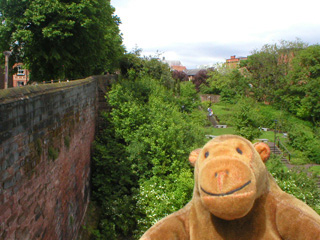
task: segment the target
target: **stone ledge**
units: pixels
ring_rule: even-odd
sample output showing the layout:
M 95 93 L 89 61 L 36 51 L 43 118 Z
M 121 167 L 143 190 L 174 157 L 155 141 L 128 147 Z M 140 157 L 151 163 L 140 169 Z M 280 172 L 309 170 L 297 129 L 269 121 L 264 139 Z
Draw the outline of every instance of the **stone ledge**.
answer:
M 95 78 L 93 77 L 88 77 L 88 78 L 80 80 L 76 80 L 67 82 L 53 83 L 44 84 L 40 83 L 37 85 L 29 85 L 21 87 L 12 88 L 0 90 L 0 104 L 6 103 L 18 100 L 27 99 L 34 96 L 46 93 L 58 91 L 62 91 L 63 89 L 67 89 L 72 87 L 76 87 L 76 86 L 88 84 L 95 80 Z

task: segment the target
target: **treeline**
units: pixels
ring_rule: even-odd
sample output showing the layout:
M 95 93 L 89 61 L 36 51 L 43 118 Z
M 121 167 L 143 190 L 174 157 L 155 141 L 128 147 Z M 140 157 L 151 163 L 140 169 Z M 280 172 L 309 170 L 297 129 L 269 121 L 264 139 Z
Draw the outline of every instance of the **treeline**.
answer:
M 86 77 L 115 71 L 119 67 L 118 60 L 124 53 L 125 49 L 122 45 L 122 37 L 119 29 L 120 19 L 114 13 L 115 9 L 111 5 L 110 0 L 99 0 L 81 1 L 77 0 L 67 1 L 61 0 L 47 1 L 49 0 L 7 1 L 0 1 L 0 64 L 4 64 L 4 57 L 2 53 L 5 51 L 11 51 L 9 62 L 11 70 L 15 63 L 23 63 L 25 68 L 30 70 L 30 81 L 45 81 L 61 79 L 77 79 Z M 14 73 L 13 69 L 10 74 Z
M 168 214 L 181 208 L 191 199 L 193 188 L 193 170 L 188 162 L 188 154 L 194 149 L 203 145 L 205 140 L 203 129 L 206 119 L 206 113 L 198 109 L 200 101 L 194 86 L 191 82 L 183 82 L 178 86 L 172 77 L 168 66 L 153 58 L 143 59 L 138 57 L 134 54 L 126 54 L 121 62 L 122 74 L 118 83 L 114 85 L 106 97 L 112 111 L 103 114 L 105 126 L 101 128 L 94 145 L 93 170 L 92 176 L 93 192 L 92 198 L 99 207 L 100 217 L 98 229 L 92 231 L 97 239 L 138 239 L 144 231 L 157 221 Z
M 311 162 L 320 163 L 320 149 L 316 146 L 320 146 L 320 45 L 312 45 L 310 46 L 298 40 L 294 42 L 281 41 L 279 44 L 267 45 L 263 46 L 260 50 L 255 50 L 247 60 L 241 62 L 239 67 L 235 69 L 224 65 L 219 66 L 215 71 L 209 73 L 209 78 L 200 87 L 201 91 L 205 93 L 220 94 L 223 101 L 235 104 L 234 109 L 234 124 L 238 134 L 252 140 L 260 135 L 257 127 L 267 127 L 288 133 L 288 143 L 295 149 L 299 150 Z M 254 103 L 262 103 L 273 106 L 262 114 L 262 109 L 266 109 Z M 281 111 L 281 115 L 273 115 L 272 107 Z
M 320 45 L 309 45 L 298 40 L 294 42 L 282 41 L 278 44 L 268 45 L 263 46 L 260 50 L 254 50 L 246 61 L 242 61 L 238 69 L 229 69 L 225 66 L 217 68 L 217 71 L 212 72 L 206 83 L 202 85 L 202 91 L 206 93 L 213 93 L 220 94 L 226 100 L 235 101 L 242 96 L 249 96 L 260 102 L 265 102 L 278 108 L 285 110 L 302 119 L 310 121 L 314 126 L 319 125 L 320 119 Z

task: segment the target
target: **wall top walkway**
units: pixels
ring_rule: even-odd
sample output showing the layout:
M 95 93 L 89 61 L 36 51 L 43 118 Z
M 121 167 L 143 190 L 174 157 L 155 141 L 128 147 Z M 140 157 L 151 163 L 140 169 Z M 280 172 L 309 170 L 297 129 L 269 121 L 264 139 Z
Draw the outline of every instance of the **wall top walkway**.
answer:
M 19 99 L 24 99 L 41 94 L 58 91 L 69 88 L 77 86 L 84 85 L 91 83 L 93 81 L 95 81 L 95 77 L 90 77 L 81 80 L 77 80 L 66 82 L 55 83 L 49 84 L 44 84 L 40 83 L 36 85 L 29 85 L 21 87 L 11 88 L 0 90 L 0 104 L 6 103 L 18 100 Z

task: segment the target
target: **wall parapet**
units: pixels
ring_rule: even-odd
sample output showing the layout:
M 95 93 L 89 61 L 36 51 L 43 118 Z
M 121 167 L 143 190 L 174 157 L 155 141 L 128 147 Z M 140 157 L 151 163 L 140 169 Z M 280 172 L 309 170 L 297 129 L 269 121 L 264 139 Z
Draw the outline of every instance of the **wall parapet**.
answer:
M 45 84 L 0 90 L 0 239 L 75 239 L 77 235 L 89 201 L 90 187 L 89 183 L 91 154 L 91 146 L 94 139 L 98 112 L 98 100 L 99 86 L 105 82 L 105 77 L 98 76 L 80 80 L 62 83 Z
M 96 78 L 92 77 L 84 79 L 66 82 L 55 83 L 51 84 L 44 84 L 40 83 L 35 85 L 29 85 L 21 87 L 12 88 L 4 89 L 0 91 L 0 104 L 11 101 L 15 101 L 20 99 L 22 98 L 26 98 L 50 92 L 64 90 L 62 89 L 72 88 L 80 85 L 87 84 L 93 81 L 96 81 Z

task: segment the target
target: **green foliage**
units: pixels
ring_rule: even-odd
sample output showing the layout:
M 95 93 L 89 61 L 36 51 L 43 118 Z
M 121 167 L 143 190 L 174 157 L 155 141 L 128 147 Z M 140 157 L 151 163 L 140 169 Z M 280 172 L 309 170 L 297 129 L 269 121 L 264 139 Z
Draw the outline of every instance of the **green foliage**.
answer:
M 272 129 L 277 129 L 277 131 L 287 131 L 288 126 L 289 126 L 291 121 L 294 121 L 294 117 L 286 111 L 279 110 L 274 107 L 270 105 L 258 104 L 256 104 L 256 112 L 258 116 L 258 120 L 260 124 L 261 127 L 264 127 Z
M 180 95 L 178 99 L 180 105 L 182 109 L 182 111 L 185 111 L 189 113 L 193 111 L 194 111 L 195 108 L 200 105 L 200 99 L 198 94 L 193 83 L 188 81 L 189 82 L 181 82 L 180 85 Z
M 220 124 L 228 124 L 226 125 L 232 124 L 232 107 L 233 105 L 229 103 L 224 102 L 220 102 L 212 105 L 213 113 L 216 117 L 218 120 Z M 206 106 L 205 109 L 207 108 Z
M 159 61 L 159 55 L 146 57 L 141 57 L 140 54 L 142 50 L 140 49 L 135 49 L 133 52 L 125 54 L 120 60 L 120 65 L 121 75 L 125 78 L 129 80 L 133 81 L 137 78 L 142 78 L 146 75 L 155 80 L 160 81 L 161 84 L 169 89 L 174 89 L 175 82 L 172 76 L 169 66 L 163 62 Z
M 315 173 L 319 176 L 320 176 L 320 165 L 315 165 L 317 166 L 313 166 L 308 169 Z
M 320 101 L 319 103 L 320 95 L 320 45 L 313 45 L 299 52 L 292 62 L 292 70 L 289 74 L 288 77 L 292 82 L 285 90 L 282 98 L 287 106 L 288 110 L 295 114 L 299 117 L 313 122 L 315 124 L 320 121 Z
M 251 92 L 257 101 L 267 101 L 282 109 L 285 109 L 300 118 L 310 121 L 315 125 L 320 121 L 320 87 L 319 83 L 320 79 L 320 45 L 315 45 L 309 46 L 299 40 L 293 42 L 281 41 L 280 44 L 266 45 L 259 51 L 255 50 L 251 56 L 249 56 L 244 66 L 245 66 L 249 73 L 243 74 L 248 77 L 252 87 Z
M 113 15 L 114 9 L 108 0 L 94 0 L 90 1 L 80 0 L 67 1 L 57 0 L 32 0 L 28 1 L 0 1 L 0 19 L 2 23 L 0 26 L 0 46 L 1 52 L 5 50 L 12 50 L 12 54 L 11 59 L 23 62 L 31 72 L 31 80 L 41 81 L 55 79 L 69 79 L 80 78 L 96 74 L 100 74 L 106 71 L 113 71 L 117 66 L 117 59 L 123 54 L 122 40 L 120 35 L 118 26 L 120 22 L 119 18 Z
M 139 195 L 136 196 L 137 200 L 137 206 L 140 210 L 144 212 L 145 216 L 144 215 L 137 219 L 138 227 L 134 234 L 138 237 L 142 235 L 146 230 L 158 221 L 166 216 L 170 213 L 177 211 L 183 207 L 186 203 L 190 201 L 192 196 L 194 184 L 193 175 L 190 169 L 182 169 L 182 171 L 170 175 L 164 178 L 154 177 L 149 180 L 144 181 L 142 185 L 140 186 Z
M 260 51 L 256 50 L 248 57 L 246 64 L 246 68 L 249 72 L 250 82 L 253 85 L 251 90 L 254 94 L 256 100 L 260 101 L 275 102 L 281 102 L 282 89 L 288 84 L 286 77 L 290 69 L 290 66 L 293 56 L 302 49 L 306 48 L 306 44 L 305 44 L 298 39 L 292 42 L 286 41 L 282 41 L 278 44 L 267 44 L 262 47 Z
M 193 86 L 188 83 L 182 84 L 180 96 L 174 96 L 173 89 L 168 89 L 167 82 L 162 80 L 168 70 L 151 59 L 143 59 L 141 69 L 128 68 L 127 75 L 128 79 L 124 78 L 114 85 L 108 95 L 108 99 L 113 111 L 104 114 L 105 129 L 101 130 L 95 144 L 93 183 L 93 196 L 101 207 L 102 214 L 99 227 L 100 239 L 137 239 L 142 232 L 155 221 L 161 217 L 167 215 L 183 206 L 191 199 L 193 184 L 192 171 L 188 161 L 188 153 L 205 142 L 202 126 L 206 118 L 204 114 L 199 114 L 199 110 L 195 109 L 198 98 Z M 185 104 L 185 110 L 181 109 L 181 104 Z M 150 60 L 148 64 L 143 63 Z M 156 73 L 161 70 L 161 74 Z
M 101 209 L 102 214 L 100 223 L 101 235 L 107 239 L 115 239 L 118 237 L 118 233 L 122 233 L 124 235 L 130 235 L 130 229 L 135 229 L 134 210 L 135 203 L 130 197 L 133 193 L 135 187 L 137 187 L 136 178 L 132 172 L 130 162 L 127 161 L 127 155 L 121 138 L 117 138 L 115 134 L 115 129 L 110 114 L 104 112 L 103 116 L 105 125 L 95 142 L 94 146 L 93 169 L 92 183 L 94 188 L 93 197 L 97 202 Z M 128 215 L 124 214 L 131 211 L 132 215 Z
M 274 106 L 251 102 L 253 100 L 248 99 L 240 101 L 237 105 L 233 105 L 222 102 L 214 104 L 213 109 L 214 113 L 222 124 L 228 124 L 228 129 L 213 129 L 207 134 L 218 135 L 229 133 L 238 134 L 243 134 L 236 128 L 235 124 L 239 124 L 238 128 L 243 127 L 242 131 L 246 132 L 247 129 L 250 133 L 250 128 L 246 128 L 246 126 L 242 126 L 244 118 L 244 125 L 248 124 L 246 119 L 251 119 L 249 126 L 265 127 L 271 129 L 277 128 L 278 136 L 282 136 L 281 132 L 285 132 L 288 134 L 288 138 L 282 140 L 291 153 L 293 158 L 293 162 L 301 164 L 302 163 L 319 163 L 320 156 L 319 153 L 319 133 L 318 135 L 319 128 L 314 126 L 309 122 L 299 119 L 285 110 L 277 110 Z M 260 138 L 266 138 L 274 142 L 273 132 L 261 132 Z M 242 106 L 244 104 L 247 106 Z
M 250 87 L 248 80 L 248 78 L 241 74 L 241 72 L 237 69 L 229 69 L 223 66 L 214 71 L 209 73 L 208 84 L 209 82 L 209 87 L 202 86 L 202 91 L 206 93 L 217 94 L 221 94 L 221 100 L 223 101 L 235 103 L 240 97 L 248 94 Z
M 198 71 L 192 80 L 192 81 L 195 86 L 198 92 L 200 90 L 200 86 L 203 85 L 207 86 L 208 71 L 204 69 L 201 69 L 203 70 Z
M 48 153 L 49 159 L 51 159 L 53 161 L 57 159 L 59 155 L 59 149 L 55 149 L 55 148 L 51 146 L 50 145 L 48 149 Z
M 68 150 L 70 146 L 70 140 L 71 142 L 70 135 L 69 137 L 68 135 L 64 137 L 64 143 L 67 148 Z
M 306 203 L 320 214 L 320 191 L 317 185 L 317 178 L 314 176 L 310 177 L 304 172 L 299 172 L 295 170 L 289 170 L 284 166 L 279 157 L 273 156 L 266 164 L 269 171 L 275 179 L 277 183 L 283 191 L 287 192 L 287 193 L 291 194 Z
M 258 122 L 258 118 L 253 100 L 249 99 L 241 99 L 238 103 L 234 105 L 233 110 L 232 121 L 235 128 L 235 130 L 236 134 L 242 136 L 247 139 L 251 141 L 258 137 L 259 137 L 260 133 L 259 129 L 260 123 Z
M 150 76 L 153 79 L 159 80 L 161 84 L 169 89 L 173 89 L 174 81 L 168 65 L 160 61 L 159 61 L 158 57 L 150 57 L 148 58 L 144 58 L 144 63 L 143 61 L 144 69 L 143 67 L 144 72 Z
M 305 156 L 312 162 L 319 163 L 320 165 L 320 148 L 319 150 L 320 142 L 320 138 L 316 136 L 311 128 L 305 125 L 300 124 L 296 124 L 291 126 L 288 132 L 289 144 L 296 149 L 302 151 Z
M 139 56 L 141 50 L 136 50 L 136 52 L 132 53 L 127 53 L 122 56 L 119 61 L 119 68 L 120 66 L 121 75 L 125 77 L 126 78 L 128 78 L 129 70 L 133 70 L 136 72 L 141 71 L 141 70 L 143 67 L 142 60 Z
M 182 157 L 189 153 L 187 146 L 191 146 L 200 135 L 194 132 L 198 129 L 201 133 L 200 126 L 192 125 L 192 119 L 186 113 L 181 111 L 180 101 L 173 96 L 170 92 L 153 80 L 149 78 L 138 79 L 134 82 L 130 82 L 126 81 L 115 87 L 115 91 L 111 91 L 109 95 L 109 102 L 114 107 L 112 113 L 113 118 L 116 125 L 116 134 L 123 137 L 128 144 L 127 150 L 130 154 L 131 161 L 134 161 L 133 168 L 137 171 L 139 176 L 143 176 L 147 177 L 156 174 L 166 174 L 172 171 L 172 167 L 178 167 L 171 164 L 173 159 Z M 151 170 L 150 164 L 155 167 Z M 124 95 L 128 99 L 123 99 Z M 182 165 L 187 164 L 182 161 Z

